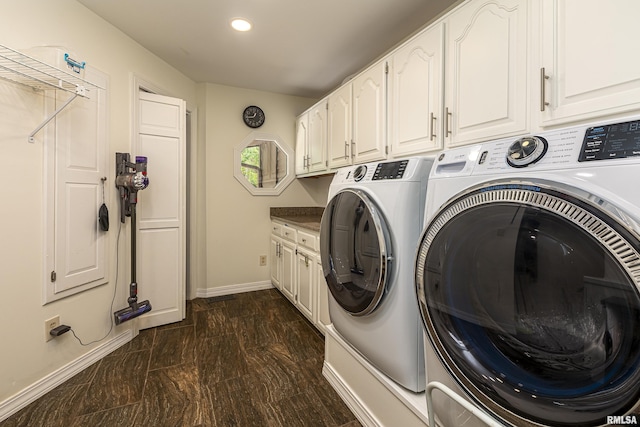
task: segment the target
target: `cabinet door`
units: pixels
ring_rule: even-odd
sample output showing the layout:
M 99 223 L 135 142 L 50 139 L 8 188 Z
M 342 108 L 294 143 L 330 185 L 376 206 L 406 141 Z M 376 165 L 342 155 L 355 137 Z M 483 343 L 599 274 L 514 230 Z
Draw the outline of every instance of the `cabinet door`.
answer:
M 281 240 L 273 237 L 272 236 L 270 244 L 270 269 L 271 281 L 274 287 L 281 289 L 282 266 L 281 247 Z
M 296 175 L 306 174 L 307 170 L 306 167 L 306 162 L 308 138 L 308 113 L 305 113 L 298 117 L 296 124 L 296 131 L 295 154 L 295 171 Z
M 386 77 L 386 62 L 382 61 L 359 75 L 353 80 L 353 136 L 355 153 L 354 154 L 354 163 L 362 163 L 371 161 L 382 160 L 386 158 Z
M 446 22 L 447 30 L 445 100 L 445 115 L 444 119 L 445 145 L 454 146 L 526 132 L 528 99 L 527 82 L 527 0 L 471 0 L 453 13 Z
M 442 109 L 443 24 L 438 25 L 417 36 L 394 53 L 390 61 L 389 82 L 389 128 L 391 155 L 397 157 L 433 151 L 441 149 L 443 140 L 441 131 Z
M 298 251 L 297 258 L 298 288 L 296 297 L 298 309 L 311 321 L 315 324 L 314 313 L 314 263 L 314 259 L 308 255 Z
M 328 107 L 328 156 L 329 168 L 333 169 L 349 165 L 351 164 L 352 153 L 351 146 L 352 137 L 351 114 L 352 104 L 351 100 L 352 96 L 352 85 L 349 83 L 341 87 L 329 96 Z
M 282 273 L 280 282 L 281 286 L 281 292 L 295 304 L 296 282 L 296 245 L 283 240 L 280 248 L 282 260 Z
M 542 30 L 543 67 L 548 79 L 541 78 L 536 84 L 544 84 L 544 102 L 548 102 L 542 114 L 543 124 L 548 125 L 640 109 L 640 62 L 633 46 L 640 37 L 640 27 L 637 20 L 640 15 L 640 2 L 633 0 L 619 0 L 611 4 L 593 0 L 545 0 L 542 4 L 543 23 Z
M 316 280 L 316 306 L 316 326 L 321 332 L 325 333 L 327 326 L 331 323 L 329 315 L 328 300 L 328 289 L 322 268 L 320 255 L 317 255 L 316 260 L 316 268 L 315 272 Z
M 322 101 L 312 108 L 309 112 L 308 130 L 309 130 L 308 138 L 307 161 L 307 167 L 309 172 L 314 172 L 326 170 L 327 166 L 326 158 L 327 136 L 327 105 L 326 101 Z

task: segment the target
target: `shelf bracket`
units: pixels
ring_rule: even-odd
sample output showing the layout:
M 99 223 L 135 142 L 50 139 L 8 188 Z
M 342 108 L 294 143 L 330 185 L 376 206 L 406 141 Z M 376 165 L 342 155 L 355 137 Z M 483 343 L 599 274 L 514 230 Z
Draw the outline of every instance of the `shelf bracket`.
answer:
M 43 121 L 28 137 L 28 142 L 33 143 L 35 142 L 35 134 L 37 133 L 45 126 L 63 110 L 76 98 L 80 95 L 85 96 L 86 89 L 81 86 L 77 86 L 76 93 L 71 95 L 71 97 L 50 116 Z

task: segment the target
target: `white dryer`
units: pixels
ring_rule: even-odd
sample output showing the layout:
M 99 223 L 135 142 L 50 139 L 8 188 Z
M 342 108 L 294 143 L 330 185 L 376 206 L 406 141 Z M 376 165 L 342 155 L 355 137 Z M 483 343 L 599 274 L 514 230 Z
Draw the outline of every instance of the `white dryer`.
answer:
M 413 284 L 413 266 L 418 237 L 423 226 L 425 199 L 428 176 L 434 160 L 422 157 L 395 161 L 372 163 L 343 168 L 337 171 L 329 188 L 329 200 L 321 221 L 320 247 L 323 272 L 330 292 L 329 301 L 330 318 L 336 331 L 369 362 L 381 372 L 410 391 L 417 392 L 424 390 L 423 332 Z
M 428 341 L 425 347 L 427 382 L 437 381 L 450 385 L 506 426 L 598 426 L 622 421 L 640 421 L 640 116 L 625 120 L 556 130 L 529 137 L 505 139 L 443 152 L 433 165 L 427 196 L 426 227 L 419 242 L 415 271 L 416 291 Z M 433 408 L 443 427 L 458 427 L 466 414 L 440 396 L 434 396 Z

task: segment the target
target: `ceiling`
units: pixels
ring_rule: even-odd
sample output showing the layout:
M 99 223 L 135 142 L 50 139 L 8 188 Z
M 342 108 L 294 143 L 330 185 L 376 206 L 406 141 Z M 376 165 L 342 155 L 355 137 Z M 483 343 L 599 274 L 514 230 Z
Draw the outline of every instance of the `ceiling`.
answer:
M 196 82 L 206 82 L 306 97 L 319 98 L 340 85 L 345 78 L 360 70 L 447 9 L 459 0 L 185 0 L 76 0 Z M 229 23 L 234 17 L 244 17 L 253 23 L 253 29 L 245 34 L 232 30 Z

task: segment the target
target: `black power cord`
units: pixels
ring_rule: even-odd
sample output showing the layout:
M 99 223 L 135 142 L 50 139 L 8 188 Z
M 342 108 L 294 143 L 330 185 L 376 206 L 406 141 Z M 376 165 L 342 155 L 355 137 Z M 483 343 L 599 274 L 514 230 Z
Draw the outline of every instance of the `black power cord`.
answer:
M 113 308 L 117 291 L 118 278 L 119 272 L 119 253 L 120 235 L 122 223 L 118 221 L 119 226 L 118 229 L 116 247 L 116 271 L 114 288 L 113 295 L 111 303 L 109 315 L 110 321 L 110 328 L 108 332 L 102 338 L 89 342 L 85 344 L 76 334 L 72 327 L 61 333 L 64 333 L 70 330 L 74 336 L 82 346 L 88 346 L 95 343 L 102 341 L 108 337 L 112 331 L 114 326 L 114 322 L 112 314 L 113 312 Z

